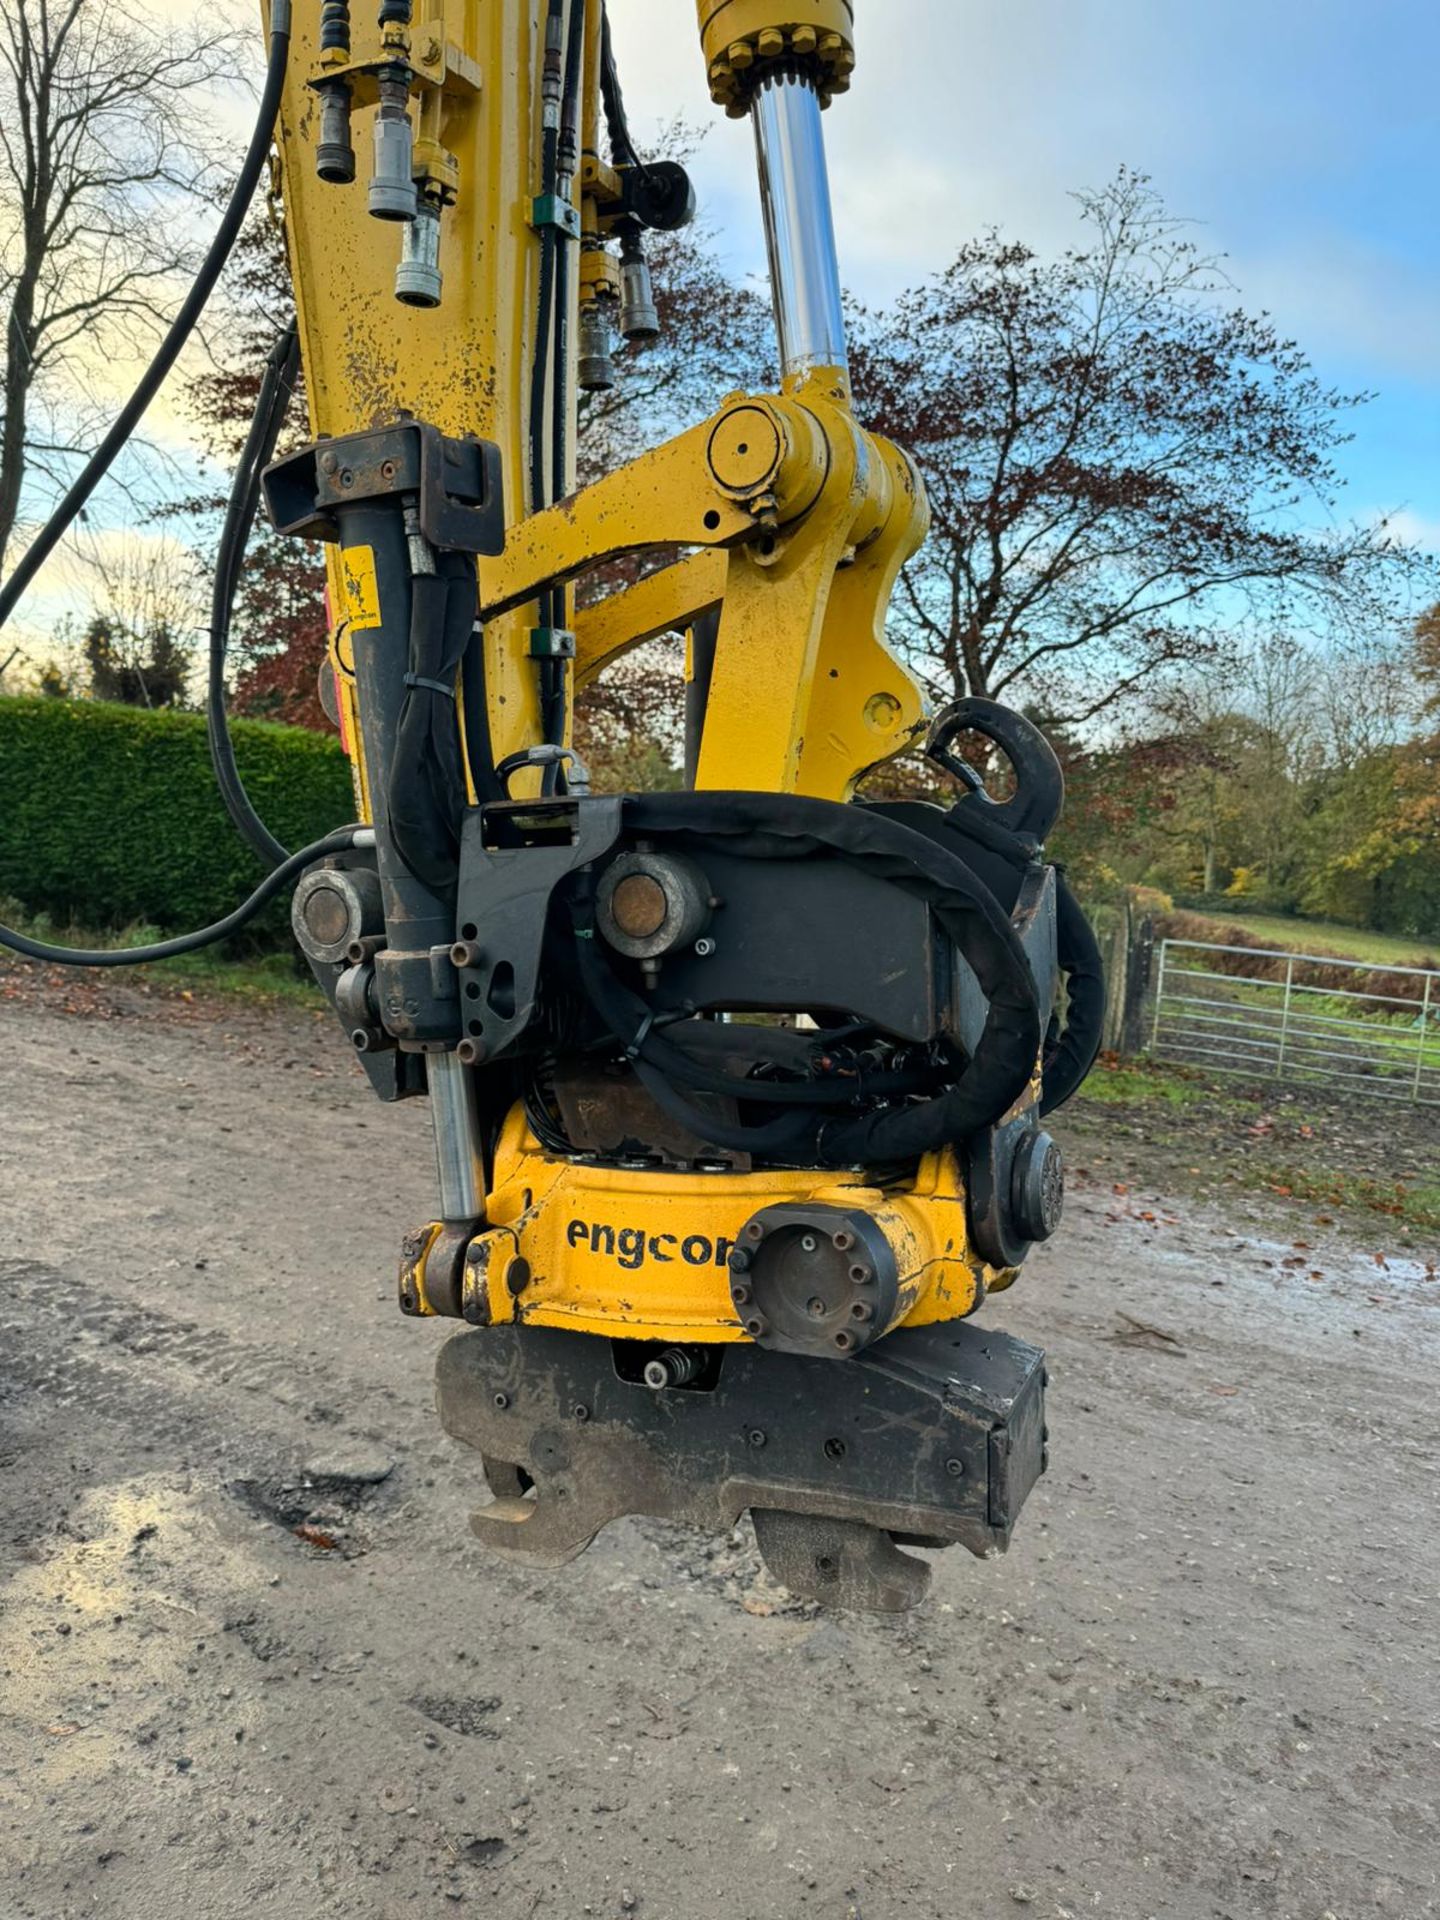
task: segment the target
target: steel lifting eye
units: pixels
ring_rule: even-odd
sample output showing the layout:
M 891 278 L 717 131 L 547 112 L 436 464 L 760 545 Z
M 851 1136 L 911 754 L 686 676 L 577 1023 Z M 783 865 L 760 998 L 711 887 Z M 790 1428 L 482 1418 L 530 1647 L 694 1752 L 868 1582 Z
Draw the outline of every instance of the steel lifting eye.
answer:
M 1064 778 L 1057 756 L 1043 732 L 1025 716 L 993 700 L 972 695 L 953 703 L 936 718 L 925 747 L 926 757 L 962 784 L 967 791 L 958 804 L 963 809 L 981 807 L 986 818 L 1016 834 L 1023 834 L 1043 843 L 1058 817 L 1064 800 Z M 1012 767 L 1016 791 L 1004 801 L 994 801 L 986 791 L 982 777 L 954 750 L 955 739 L 965 732 L 977 732 L 997 745 Z

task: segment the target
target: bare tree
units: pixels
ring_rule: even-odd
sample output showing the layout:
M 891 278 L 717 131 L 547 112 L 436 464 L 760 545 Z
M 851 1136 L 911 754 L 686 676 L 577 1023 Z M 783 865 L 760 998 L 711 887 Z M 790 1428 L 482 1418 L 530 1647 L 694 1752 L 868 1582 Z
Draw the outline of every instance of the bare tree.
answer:
M 940 698 L 968 692 L 1039 704 L 1051 719 L 1083 724 L 1181 662 L 1221 659 L 1233 638 L 1286 626 L 1376 632 L 1390 625 L 1426 561 L 1378 528 L 1341 522 L 1334 511 L 1341 480 L 1334 457 L 1364 396 L 1328 389 L 1267 318 L 1237 310 L 1219 263 L 1201 252 L 1142 177 L 1124 171 L 1104 191 L 1079 197 L 1088 243 L 1050 263 L 995 232 L 965 247 L 946 271 L 879 314 L 856 312 L 854 370 L 863 415 L 917 455 L 935 515 L 930 541 L 905 572 L 893 616 L 896 635 Z
M 124 531 L 88 539 L 84 555 L 95 580 L 90 609 L 83 623 L 68 615 L 50 637 L 59 657 L 46 666 L 67 687 L 86 685 L 93 698 L 150 708 L 184 706 L 190 693 L 202 614 L 194 552 L 172 537 Z
M 213 88 L 234 76 L 241 41 L 202 10 L 177 25 L 147 15 L 126 0 L 6 0 L 0 15 L 0 310 L 3 314 L 3 417 L 0 421 L 0 561 L 15 529 L 28 476 L 62 479 L 67 460 L 84 452 L 98 369 L 141 353 L 157 335 L 194 256 L 195 211 L 219 186 L 226 146 L 215 137 Z

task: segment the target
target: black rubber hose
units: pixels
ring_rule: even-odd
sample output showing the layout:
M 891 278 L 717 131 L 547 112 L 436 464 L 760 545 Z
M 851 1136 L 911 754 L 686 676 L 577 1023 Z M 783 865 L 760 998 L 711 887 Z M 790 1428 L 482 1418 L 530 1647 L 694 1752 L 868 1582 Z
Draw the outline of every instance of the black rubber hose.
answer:
M 1090 923 L 1063 874 L 1057 870 L 1057 958 L 1067 983 L 1067 1011 L 1065 1027 L 1054 1047 L 1047 1052 L 1043 1062 L 1041 1114 L 1046 1116 L 1064 1104 L 1084 1082 L 1099 1052 L 1103 1031 L 1105 1007 L 1105 986 L 1102 954 Z
M 620 84 L 607 9 L 602 8 L 601 47 L 601 90 L 612 161 L 615 166 L 634 166 L 643 177 L 646 169 L 634 146 Z
M 797 858 L 823 847 L 927 901 L 941 925 L 971 965 L 989 1004 L 984 1030 L 959 1083 L 936 1097 L 874 1114 L 826 1118 L 812 1092 L 809 1121 L 811 1151 L 824 1165 L 908 1160 L 963 1138 L 994 1122 L 1025 1091 L 1040 1047 L 1040 1018 L 1029 963 L 1006 914 L 959 854 L 869 810 L 798 797 L 735 792 L 638 796 L 627 804 L 627 824 L 638 833 L 659 834 L 681 832 L 724 843 L 751 857 Z M 626 1044 L 632 1059 L 667 1079 L 694 1085 L 695 1065 L 659 1034 L 633 1019 L 629 996 L 587 938 L 576 941 L 582 981 L 601 1015 Z M 723 1091 L 740 1100 L 757 1098 L 753 1085 L 729 1077 L 707 1090 Z M 799 1148 L 798 1133 L 785 1132 L 785 1149 Z M 734 1146 L 741 1136 L 716 1137 L 715 1145 Z M 745 1129 L 745 1138 L 758 1147 L 763 1136 Z
M 815 1138 L 815 1118 L 813 1113 L 802 1112 L 784 1115 L 752 1126 L 733 1125 L 694 1105 L 678 1092 L 668 1076 L 641 1058 L 634 1063 L 637 1077 L 662 1111 L 704 1143 L 727 1150 L 774 1156 L 798 1155 L 803 1158 Z
M 466 754 L 477 801 L 482 805 L 505 799 L 505 790 L 497 775 L 489 722 L 488 679 L 485 657 L 485 631 L 478 621 L 473 620 L 462 663 L 462 684 Z
M 215 236 L 181 306 L 136 390 L 0 591 L 0 628 L 4 625 L 43 564 L 78 515 L 149 406 L 186 343 L 230 255 L 267 161 L 286 72 L 291 26 L 291 0 L 274 0 L 271 15 L 268 64 L 254 128 L 240 171 Z
M 263 863 L 272 868 L 286 859 L 288 852 L 255 811 L 238 771 L 228 725 L 224 677 L 234 600 L 246 545 L 258 507 L 261 473 L 272 457 L 294 389 L 299 363 L 298 332 L 293 319 L 278 337 L 270 351 L 247 438 L 235 473 L 217 553 L 212 592 L 206 720 L 210 755 L 220 792 L 232 821 Z
M 616 1037 L 669 1080 L 692 1091 L 718 1095 L 756 1104 L 802 1108 L 810 1112 L 812 1128 L 823 1110 L 877 1098 L 896 1098 L 932 1093 L 940 1070 L 922 1070 L 810 1081 L 773 1082 L 750 1079 L 708 1067 L 654 1027 L 650 1007 L 615 976 L 593 935 L 593 913 L 582 889 L 576 928 L 576 953 L 582 985 L 593 1008 Z
M 1039 1111 L 1043 1117 L 1060 1108 L 1083 1084 L 1100 1050 L 1105 1013 L 1105 986 L 1103 960 L 1092 927 L 1060 868 L 1056 868 L 1057 914 L 1056 918 L 1057 962 L 1067 981 L 1066 1024 L 1055 1043 L 1046 1047 L 1042 1061 L 1042 1095 Z M 1031 863 L 1031 849 L 1009 829 L 966 798 L 945 815 L 945 823 L 954 833 L 971 839 L 1021 872 Z
M 448 895 L 455 886 L 458 870 L 460 820 L 467 800 L 454 693 L 459 666 L 467 651 L 477 606 L 478 591 L 474 563 L 463 553 L 441 553 L 436 573 L 413 576 L 407 687 L 396 727 L 394 756 L 387 796 L 387 819 L 393 844 L 410 871 L 437 895 Z
M 280 892 L 287 882 L 316 860 L 351 849 L 363 828 L 351 824 L 290 855 L 261 881 L 249 898 L 222 919 L 202 929 L 146 946 L 120 949 L 71 949 L 39 941 L 0 924 L 0 945 L 33 959 L 70 966 L 112 967 L 139 964 L 187 954 L 213 944 L 241 930 Z

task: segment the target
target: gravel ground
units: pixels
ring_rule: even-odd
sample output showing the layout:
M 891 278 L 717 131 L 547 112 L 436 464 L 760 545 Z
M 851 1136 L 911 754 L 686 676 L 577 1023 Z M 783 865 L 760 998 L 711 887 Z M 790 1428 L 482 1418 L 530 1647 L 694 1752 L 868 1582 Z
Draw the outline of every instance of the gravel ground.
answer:
M 50 997 L 46 980 L 20 968 L 3 977 L 4 1178 L 0 1190 L 0 1915 L 5 1920 L 214 1920 L 449 1913 L 732 1920 L 1113 1915 L 1114 1920 L 1341 1920 L 1440 1913 L 1435 1390 L 1440 1301 L 1415 1261 L 1378 1262 L 1354 1243 L 1313 1225 L 1296 1253 L 1294 1212 L 1240 1199 L 1224 1215 L 1117 1178 L 1098 1135 L 1071 1139 L 1081 1166 L 1063 1233 L 987 1317 L 1050 1349 L 1052 1462 L 1005 1561 L 940 1556 L 930 1601 L 900 1620 L 824 1615 L 772 1587 L 747 1544 L 630 1520 L 561 1574 L 535 1575 L 486 1560 L 465 1529 L 479 1466 L 438 1431 L 429 1382 L 442 1329 L 401 1320 L 392 1303 L 395 1250 L 431 1203 L 424 1111 L 380 1109 L 323 1021 L 215 1007 L 103 984 Z

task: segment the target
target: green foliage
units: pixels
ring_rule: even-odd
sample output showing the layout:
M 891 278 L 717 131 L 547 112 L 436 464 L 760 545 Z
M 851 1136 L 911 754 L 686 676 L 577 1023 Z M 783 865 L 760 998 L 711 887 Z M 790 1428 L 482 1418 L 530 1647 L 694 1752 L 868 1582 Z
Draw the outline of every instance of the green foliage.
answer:
M 1337 957 L 1398 966 L 1433 966 L 1437 943 L 1362 929 L 1333 920 L 1289 917 L 1247 911 L 1235 913 L 1228 902 L 1210 903 L 1188 899 L 1179 903 L 1190 926 L 1189 937 L 1223 942 L 1237 931 L 1267 948 Z
M 1202 1106 L 1212 1111 L 1224 1101 L 1204 1082 L 1181 1071 L 1146 1059 L 1111 1065 L 1111 1056 L 1106 1056 L 1085 1082 L 1084 1097 L 1088 1103 L 1104 1106 L 1128 1106 L 1152 1102 L 1175 1108 Z
M 209 763 L 204 720 L 194 715 L 40 698 L 0 698 L 0 889 L 34 910 L 69 916 L 88 926 L 121 925 L 138 920 L 168 930 L 187 930 L 221 917 L 253 890 L 263 871 L 226 816 Z M 258 811 L 285 844 L 299 847 L 355 816 L 348 765 L 337 741 L 302 729 L 240 720 L 233 725 L 237 762 Z M 280 901 L 260 925 L 282 930 L 287 910 Z

